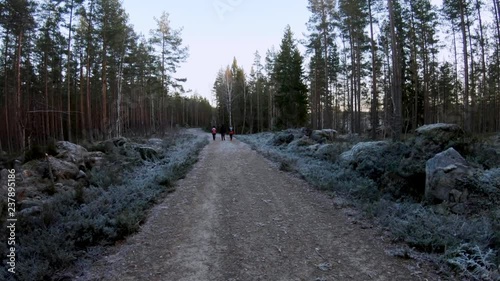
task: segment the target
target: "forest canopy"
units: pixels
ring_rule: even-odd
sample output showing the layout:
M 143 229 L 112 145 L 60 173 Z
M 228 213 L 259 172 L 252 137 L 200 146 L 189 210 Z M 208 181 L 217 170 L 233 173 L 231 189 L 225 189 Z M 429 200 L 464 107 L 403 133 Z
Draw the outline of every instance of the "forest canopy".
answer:
M 124 135 L 143 135 L 160 134 L 166 130 L 178 126 L 202 126 L 211 117 L 212 108 L 207 100 L 196 93 L 188 96 L 182 85 L 186 78 L 176 76 L 176 70 L 188 57 L 188 49 L 183 43 L 181 31 L 170 22 L 168 13 L 163 12 L 147 37 L 134 31 L 120 0 L 68 0 L 64 1 L 42 0 L 6 0 L 0 2 L 0 50 L 2 54 L 0 65 L 0 84 L 0 150 L 18 151 L 33 144 L 45 144 L 54 140 L 86 140 L 90 141 Z
M 218 119 L 227 123 L 230 115 L 237 131 L 245 133 L 259 132 L 305 125 L 314 129 L 332 128 L 344 133 L 369 133 L 374 138 L 389 136 L 399 140 L 401 133 L 410 133 L 420 126 L 433 123 L 456 123 L 470 132 L 484 133 L 499 131 L 500 121 L 500 0 L 444 0 L 438 7 L 433 0 L 362 0 L 358 1 L 338 0 L 309 0 L 307 9 L 310 13 L 305 39 L 300 41 L 293 39 L 292 45 L 302 44 L 306 50 L 304 54 L 297 54 L 296 60 L 282 61 L 287 46 L 270 46 L 264 58 L 257 51 L 250 72 L 245 75 L 235 59 L 232 64 L 218 73 L 213 89 L 218 105 Z M 297 103 L 297 89 L 283 86 L 306 83 L 306 100 Z M 223 79 L 229 71 L 232 77 L 231 94 L 223 84 L 228 81 Z M 298 122 L 296 114 L 300 114 L 307 110 L 307 122 Z M 283 76 L 281 71 L 284 67 L 293 72 Z M 288 28 L 284 32 L 284 39 L 293 31 Z M 300 59 L 302 68 L 297 67 Z

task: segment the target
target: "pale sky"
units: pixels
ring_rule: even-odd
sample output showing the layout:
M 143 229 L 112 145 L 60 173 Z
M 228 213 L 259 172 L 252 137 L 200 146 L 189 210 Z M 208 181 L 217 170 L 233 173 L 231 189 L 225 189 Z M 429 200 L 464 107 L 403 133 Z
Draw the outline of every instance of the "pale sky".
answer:
M 189 59 L 178 69 L 177 77 L 186 77 L 185 90 L 192 89 L 212 102 L 213 98 L 211 91 L 218 69 L 232 63 L 233 56 L 237 59 L 239 65 L 248 73 L 253 62 L 255 50 L 258 50 L 264 61 L 266 51 L 273 46 L 278 50 L 286 25 L 290 25 L 296 39 L 302 39 L 310 14 L 307 8 L 308 0 L 186 0 L 182 1 L 176 0 L 123 0 L 123 5 L 130 18 L 130 22 L 137 33 L 142 33 L 149 38 L 149 30 L 156 28 L 154 17 L 159 18 L 164 10 L 169 14 L 172 27 L 176 29 L 183 27 L 182 36 L 184 44 L 189 46 Z
M 263 65 L 266 51 L 272 47 L 278 50 L 286 25 L 290 25 L 296 39 L 304 39 L 303 33 L 307 33 L 306 24 L 310 16 L 307 6 L 309 0 L 162 0 L 122 0 L 125 9 L 136 32 L 144 34 L 148 39 L 150 30 L 156 28 L 155 17 L 159 19 L 163 11 L 168 12 L 172 27 L 176 29 L 183 27 L 182 36 L 184 45 L 189 46 L 189 58 L 178 70 L 176 78 L 188 78 L 184 84 L 185 90 L 197 91 L 201 96 L 206 97 L 212 104 L 214 101 L 212 91 L 213 84 L 217 73 L 222 67 L 232 63 L 233 57 L 237 59 L 239 65 L 243 67 L 248 74 L 253 63 L 255 50 L 258 50 L 262 58 Z M 434 5 L 441 6 L 442 0 L 430 0 Z M 305 49 L 302 45 L 298 44 L 299 48 L 303 54 Z

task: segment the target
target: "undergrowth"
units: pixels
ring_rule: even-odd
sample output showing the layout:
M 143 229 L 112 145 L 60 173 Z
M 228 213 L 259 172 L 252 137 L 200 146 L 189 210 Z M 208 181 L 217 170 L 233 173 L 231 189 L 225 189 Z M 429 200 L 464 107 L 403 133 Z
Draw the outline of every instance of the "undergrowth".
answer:
M 499 270 L 500 258 L 500 209 L 494 208 L 480 216 L 471 216 L 448 214 L 424 205 L 413 196 L 394 198 L 395 192 L 391 192 L 390 188 L 385 190 L 379 187 L 385 183 L 375 182 L 382 171 L 394 172 L 402 169 L 397 162 L 383 163 L 382 170 L 373 176 L 361 167 L 347 168 L 338 163 L 341 154 L 349 150 L 354 145 L 343 142 L 328 144 L 317 144 L 306 139 L 296 140 L 287 145 L 273 145 L 274 135 L 269 133 L 239 136 L 240 139 L 268 158 L 280 164 L 279 169 L 296 173 L 317 188 L 348 198 L 351 203 L 363 211 L 364 216 L 377 221 L 391 231 L 394 240 L 405 242 L 412 248 L 421 252 L 438 255 L 440 266 L 453 270 L 464 280 L 500 280 Z M 394 146 L 404 152 L 405 145 L 392 145 L 390 151 L 395 151 Z M 392 161 L 402 156 L 394 155 L 389 157 L 383 156 Z M 487 179 L 493 183 L 497 179 Z
M 173 182 L 184 176 L 197 160 L 198 153 L 208 142 L 205 138 L 183 135 L 179 135 L 165 141 L 164 154 L 160 160 L 139 165 L 132 163 L 124 167 L 118 168 L 113 165 L 108 165 L 92 175 L 92 186 L 55 194 L 41 206 L 40 214 L 36 216 L 23 216 L 20 212 L 16 230 L 18 235 L 16 275 L 9 274 L 2 268 L 0 276 L 5 280 L 29 280 L 57 280 L 59 272 L 69 267 L 85 265 L 100 254 L 105 246 L 112 245 L 138 230 L 147 215 L 147 211 L 168 193 L 172 191 Z M 129 155 L 124 158 L 116 158 L 132 161 L 134 157 Z M 121 180 L 112 179 L 120 176 Z

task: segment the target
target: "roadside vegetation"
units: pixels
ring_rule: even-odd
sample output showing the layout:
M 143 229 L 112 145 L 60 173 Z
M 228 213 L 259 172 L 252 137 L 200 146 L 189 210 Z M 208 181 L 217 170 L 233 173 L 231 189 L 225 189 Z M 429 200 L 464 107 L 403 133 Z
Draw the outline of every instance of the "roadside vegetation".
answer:
M 18 217 L 17 235 L 18 235 L 16 275 L 17 280 L 57 280 L 65 278 L 63 273 L 69 268 L 79 271 L 84 268 L 103 253 L 105 247 L 119 242 L 138 230 L 146 218 L 150 208 L 175 189 L 175 182 L 186 175 L 190 168 L 197 160 L 198 153 L 208 142 L 205 138 L 184 134 L 176 134 L 160 139 L 146 140 L 142 139 L 130 140 L 122 138 L 87 146 L 89 152 L 98 151 L 105 154 L 103 164 L 88 171 L 86 183 L 60 189 L 63 184 L 58 185 L 51 196 L 47 196 L 36 202 L 35 206 L 20 210 Z M 1 280 L 8 280 L 14 276 L 1 269 Z M 6 246 L 2 243 L 2 253 Z
M 435 154 L 429 150 L 432 145 L 416 138 L 411 138 L 403 142 L 392 142 L 388 141 L 372 142 L 365 140 L 356 135 L 337 136 L 329 140 L 304 136 L 302 130 L 288 130 L 280 132 L 238 136 L 239 140 L 246 142 L 254 149 L 275 162 L 280 170 L 295 173 L 314 186 L 336 197 L 343 198 L 342 202 L 359 210 L 362 217 L 370 220 L 389 231 L 394 242 L 404 242 L 399 250 L 392 254 L 402 257 L 431 260 L 443 277 L 455 278 L 459 277 L 463 280 L 500 280 L 499 270 L 500 258 L 500 178 L 498 159 L 493 138 L 483 139 L 468 137 L 448 141 L 440 146 L 433 147 L 434 151 L 440 152 L 450 147 L 457 149 L 464 156 L 475 171 L 464 183 L 470 193 L 468 202 L 459 208 L 447 202 L 436 204 L 425 199 L 425 162 Z

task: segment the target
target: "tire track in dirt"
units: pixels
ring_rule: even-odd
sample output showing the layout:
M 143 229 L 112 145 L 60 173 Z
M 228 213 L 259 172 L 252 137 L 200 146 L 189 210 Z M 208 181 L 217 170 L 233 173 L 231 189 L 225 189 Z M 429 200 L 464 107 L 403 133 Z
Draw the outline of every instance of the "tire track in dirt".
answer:
M 115 247 L 78 280 L 215 280 L 232 281 L 263 280 L 439 280 L 433 273 L 418 268 L 415 261 L 399 259 L 388 255 L 384 251 L 388 244 L 380 239 L 377 230 L 354 225 L 328 196 L 311 188 L 304 181 L 280 171 L 264 158 L 239 141 L 219 141 L 213 141 L 201 152 L 199 161 L 187 176 L 177 184 L 177 190 L 152 210 L 150 217 L 138 233 L 127 240 L 123 245 Z

